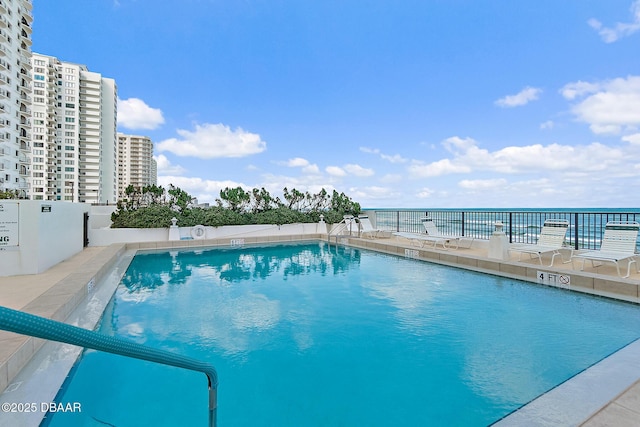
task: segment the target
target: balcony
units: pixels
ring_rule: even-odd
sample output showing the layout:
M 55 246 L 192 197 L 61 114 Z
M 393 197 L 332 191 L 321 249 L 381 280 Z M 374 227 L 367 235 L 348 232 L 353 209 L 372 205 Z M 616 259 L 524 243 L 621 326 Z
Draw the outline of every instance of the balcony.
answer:
M 2 59 L 0 59 L 0 70 L 6 71 L 10 71 L 11 67 L 9 63 L 6 61 Z
M 21 6 L 25 8 L 27 12 L 31 12 L 33 7 L 30 0 L 21 0 L 18 2 L 22 5 Z
M 23 17 L 21 21 L 21 27 L 27 34 L 31 35 L 32 33 L 32 29 L 31 27 L 24 16 Z
M 10 78 L 2 74 L 0 74 L 0 85 L 9 84 L 11 83 Z
M 7 28 L 7 27 L 9 24 L 5 16 L 0 16 L 0 28 Z

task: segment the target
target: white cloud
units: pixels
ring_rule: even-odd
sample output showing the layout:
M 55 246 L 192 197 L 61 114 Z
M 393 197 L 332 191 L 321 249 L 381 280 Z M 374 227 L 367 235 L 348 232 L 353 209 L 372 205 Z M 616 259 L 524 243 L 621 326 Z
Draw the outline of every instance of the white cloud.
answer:
M 157 169 L 158 175 L 183 175 L 186 170 L 182 166 L 178 165 L 173 165 L 165 155 L 159 154 L 161 155 L 153 156 L 157 164 Z
M 366 168 L 363 167 L 357 164 L 348 164 L 344 166 L 344 170 L 353 175 L 360 177 L 366 177 L 374 175 L 374 171 L 372 169 Z
M 544 145 L 536 144 L 525 146 L 510 146 L 491 152 L 478 146 L 477 142 L 470 138 L 463 139 L 458 137 L 453 137 L 446 140 L 442 143 L 453 154 L 453 158 L 445 158 L 429 163 L 414 161 L 408 168 L 410 175 L 415 178 L 421 178 L 439 176 L 450 174 L 467 174 L 480 171 L 485 172 L 514 174 L 519 173 L 539 173 L 545 171 L 562 171 L 566 170 L 581 171 L 589 171 L 602 170 L 621 161 L 625 154 L 620 149 L 597 143 L 581 146 L 574 146 L 555 144 Z
M 297 167 L 301 168 L 303 172 L 311 174 L 319 174 L 319 169 L 316 164 L 312 164 L 307 160 L 303 158 L 297 157 L 283 162 L 278 162 L 278 164 L 289 167 Z
M 220 124 L 196 124 L 194 132 L 178 128 L 177 132 L 181 139 L 173 138 L 165 140 L 157 144 L 156 149 L 160 151 L 168 151 L 180 156 L 190 156 L 204 159 L 234 157 L 243 157 L 262 152 L 266 149 L 266 142 L 262 141 L 259 134 L 247 132 L 240 128 L 233 131 L 227 126 Z
M 435 191 L 429 188 L 425 187 L 424 187 L 417 192 L 416 197 L 420 198 L 422 199 L 431 197 L 435 192 Z
M 391 163 L 403 163 L 409 160 L 403 157 L 398 154 L 392 155 L 383 154 L 379 149 L 374 149 L 366 147 L 360 147 L 360 151 L 367 153 L 379 155 L 382 159 L 390 162 Z
M 470 173 L 472 169 L 465 165 L 456 163 L 449 159 L 443 159 L 438 161 L 426 164 L 415 160 L 408 168 L 408 170 L 413 177 L 431 177 L 455 173 Z
M 309 161 L 303 158 L 298 157 L 287 160 L 286 162 L 283 162 L 283 164 L 289 167 L 304 167 L 309 165 Z
M 465 189 L 476 190 L 485 190 L 497 188 L 504 187 L 507 183 L 506 179 L 502 178 L 495 179 L 485 179 L 467 180 L 463 180 L 459 182 L 459 186 Z
M 347 195 L 356 201 L 367 200 L 370 204 L 372 200 L 379 200 L 392 198 L 396 198 L 400 197 L 399 191 L 387 187 L 373 186 L 367 186 L 369 187 L 357 188 L 350 188 Z
M 337 177 L 342 177 L 347 175 L 346 171 L 343 169 L 339 167 L 335 166 L 329 166 L 325 168 L 325 171 L 330 175 Z
M 575 99 L 577 97 L 581 97 L 587 94 L 594 93 L 598 91 L 601 85 L 598 84 L 580 81 L 577 81 L 566 85 L 559 91 L 566 99 L 571 100 Z
M 549 120 L 540 124 L 540 129 L 545 130 L 549 130 L 554 128 L 555 124 L 553 121 Z
M 636 145 L 640 145 L 640 133 L 635 133 L 637 134 L 628 135 L 622 138 L 623 141 L 628 142 L 631 144 Z
M 157 128 L 164 123 L 164 118 L 161 110 L 148 106 L 143 100 L 136 98 L 130 98 L 126 100 L 118 99 L 117 114 L 117 122 L 119 126 L 127 129 L 138 130 L 136 129 L 152 130 Z
M 398 174 L 386 174 L 378 180 L 382 183 L 389 184 L 394 184 L 402 181 L 402 175 Z
M 529 87 L 525 87 L 522 91 L 514 95 L 509 95 L 495 101 L 496 105 L 507 108 L 525 105 L 532 101 L 537 100 L 542 90 L 538 88 Z
M 590 26 L 597 31 L 600 36 L 605 43 L 613 43 L 621 38 L 629 36 L 640 30 L 640 0 L 636 0 L 631 5 L 630 9 L 632 16 L 632 21 L 629 23 L 616 23 L 614 27 L 606 27 L 598 20 L 594 18 L 587 21 Z
M 561 91 L 565 98 L 572 100 L 578 98 L 582 99 L 572 106 L 571 110 L 578 120 L 589 124 L 592 131 L 597 134 L 618 134 L 625 130 L 632 130 L 640 124 L 640 76 L 629 76 L 625 78 L 621 78 L 595 83 L 576 82 L 567 84 Z

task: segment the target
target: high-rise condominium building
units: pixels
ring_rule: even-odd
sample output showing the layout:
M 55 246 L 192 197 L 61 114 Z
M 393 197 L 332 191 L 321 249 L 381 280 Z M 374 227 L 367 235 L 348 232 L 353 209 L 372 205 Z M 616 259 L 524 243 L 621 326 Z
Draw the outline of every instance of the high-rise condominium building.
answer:
M 88 70 L 86 66 L 62 61 L 52 56 L 32 53 L 32 73 L 33 77 L 32 106 L 33 114 L 32 133 L 31 198 L 38 200 L 57 200 L 92 203 L 115 202 L 117 195 L 117 135 L 116 131 L 117 101 L 117 88 L 114 80 Z
M 31 0 L 0 0 L 0 191 L 10 190 L 18 192 L 19 197 L 28 197 L 29 190 L 31 119 L 31 67 L 30 63 L 31 47 L 31 25 L 33 21 Z
M 125 198 L 125 191 L 128 186 L 132 185 L 136 188 L 140 189 L 148 185 L 152 185 L 157 183 L 157 166 L 153 156 L 153 144 L 150 138 L 143 136 L 129 135 L 118 133 L 118 198 L 121 199 Z

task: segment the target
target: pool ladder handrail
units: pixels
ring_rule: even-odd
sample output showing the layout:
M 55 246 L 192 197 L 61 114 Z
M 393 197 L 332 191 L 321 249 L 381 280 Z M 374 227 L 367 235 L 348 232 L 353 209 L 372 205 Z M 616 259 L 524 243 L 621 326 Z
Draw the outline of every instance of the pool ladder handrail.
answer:
M 347 238 L 351 236 L 353 231 L 359 232 L 358 225 L 352 215 L 344 215 L 342 220 L 337 224 L 335 228 L 328 233 L 328 243 L 331 244 L 331 236 L 334 235 L 335 237 L 335 243 L 337 247 L 339 239 L 342 238 Z M 345 232 L 348 234 L 341 234 Z
M 218 380 L 217 373 L 213 365 L 191 358 L 174 354 L 168 351 L 151 348 L 122 338 L 109 336 L 103 334 L 27 313 L 0 306 L 0 329 L 20 334 L 74 345 L 138 359 L 186 369 L 201 372 L 207 375 L 209 395 L 209 427 L 217 427 L 217 392 Z

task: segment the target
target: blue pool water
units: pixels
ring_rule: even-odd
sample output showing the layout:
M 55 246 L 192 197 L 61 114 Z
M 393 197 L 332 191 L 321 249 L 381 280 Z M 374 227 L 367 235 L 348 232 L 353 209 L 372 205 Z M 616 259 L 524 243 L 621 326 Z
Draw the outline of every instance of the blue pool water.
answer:
M 412 426 L 435 425 L 482 426 L 490 424 L 634 340 L 640 336 L 640 310 L 638 306 L 384 254 L 312 243 L 288 246 L 268 246 L 139 254 L 134 258 L 105 313 L 99 330 L 215 364 L 220 377 L 218 419 L 220 426 Z M 204 374 L 87 350 L 55 400 L 59 402 L 81 402 L 82 413 L 60 413 L 44 421 L 50 426 L 111 425 L 204 426 L 207 422 L 207 388 Z

